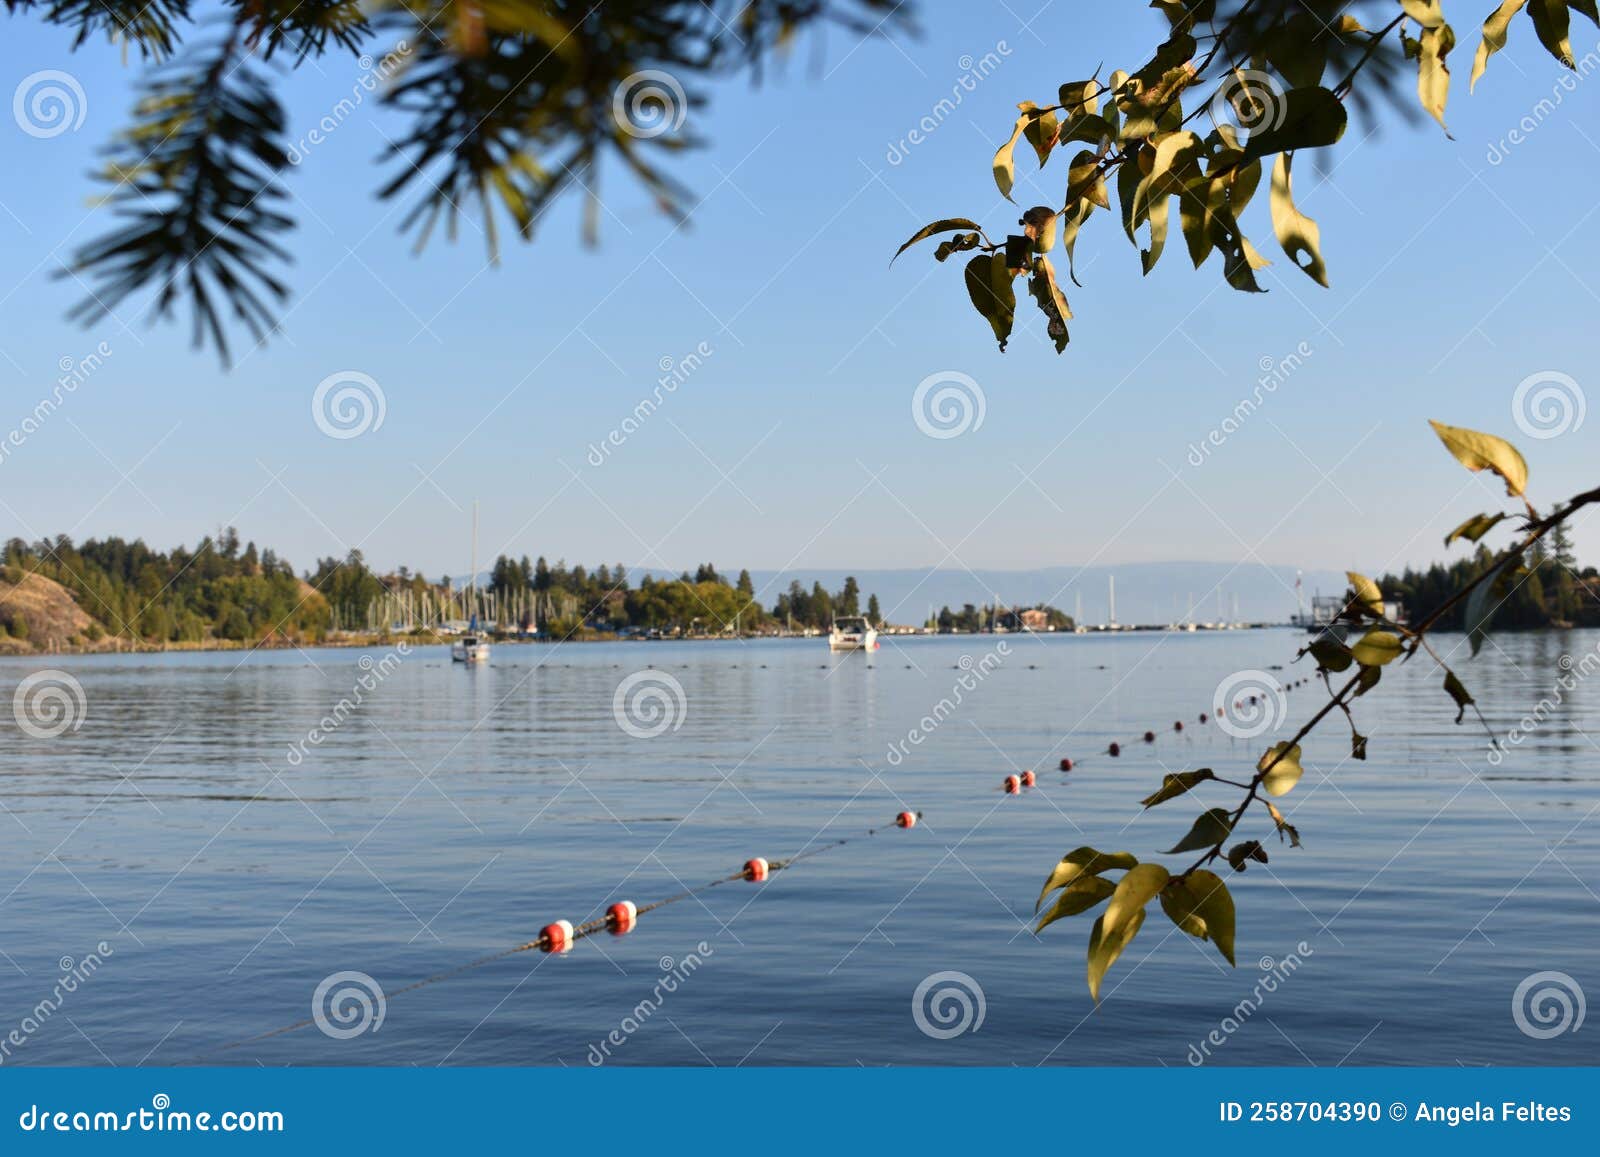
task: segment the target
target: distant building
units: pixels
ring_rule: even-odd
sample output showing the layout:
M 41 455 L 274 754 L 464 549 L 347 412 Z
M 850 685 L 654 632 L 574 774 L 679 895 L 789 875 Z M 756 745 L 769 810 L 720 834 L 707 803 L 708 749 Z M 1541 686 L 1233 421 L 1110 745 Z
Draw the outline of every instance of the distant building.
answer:
M 1044 631 L 1049 629 L 1049 614 L 1044 610 L 1037 607 L 1020 611 L 1018 616 L 1023 630 Z

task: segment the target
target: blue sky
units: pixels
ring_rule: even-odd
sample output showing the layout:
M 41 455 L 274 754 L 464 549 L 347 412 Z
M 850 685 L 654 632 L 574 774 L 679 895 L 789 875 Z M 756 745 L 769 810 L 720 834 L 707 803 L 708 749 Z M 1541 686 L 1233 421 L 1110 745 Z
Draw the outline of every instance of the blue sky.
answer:
M 1559 438 L 1529 439 L 1512 422 L 1517 383 L 1548 370 L 1593 390 L 1600 92 L 1585 80 L 1569 91 L 1523 21 L 1470 99 L 1465 87 L 1480 13 L 1460 11 L 1448 140 L 1430 123 L 1353 124 L 1321 175 L 1304 160 L 1295 173 L 1300 207 L 1320 222 L 1331 290 L 1288 268 L 1272 239 L 1264 189 L 1244 224 L 1268 258 L 1261 296 L 1228 291 L 1216 261 L 1195 272 L 1177 236 L 1147 279 L 1114 214 L 1096 215 L 1081 238 L 1072 345 L 1058 358 L 1028 302 L 1004 356 L 966 300 L 958 262 L 937 266 L 929 243 L 888 265 L 895 247 L 925 220 L 968 214 L 1003 234 L 1021 212 L 998 197 L 988 168 L 1021 99 L 1051 100 L 1059 82 L 1142 63 L 1164 27 L 1160 16 L 1132 6 L 1097 11 L 985 2 L 925 4 L 921 39 L 863 44 L 835 31 L 761 86 L 727 83 L 688 118 L 707 143 L 673 170 L 705 199 L 679 230 L 619 170 L 604 172 L 601 246 L 581 247 L 575 201 L 550 213 L 533 245 L 512 244 L 492 270 L 474 228 L 415 257 L 395 229 L 405 207 L 375 201 L 376 157 L 399 124 L 367 102 L 288 176 L 300 225 L 285 334 L 224 372 L 210 352 L 189 350 L 187 324 L 148 326 L 137 303 L 87 331 L 63 319 L 80 290 L 50 273 L 102 224 L 87 204 L 95 149 L 127 116 L 133 73 L 107 45 L 71 53 L 67 34 L 10 17 L 0 47 L 0 96 L 40 69 L 68 70 L 86 95 L 82 127 L 41 140 L 0 119 L 7 179 L 0 183 L 0 429 L 12 429 L 50 389 L 60 363 L 106 343 L 113 353 L 47 422 L 0 461 L 0 519 L 5 533 L 139 536 L 167 547 L 230 523 L 302 566 L 357 545 L 380 567 L 406 563 L 433 574 L 465 571 L 471 501 L 482 501 L 482 550 L 663 567 L 1008 567 L 1192 559 L 1377 569 L 1440 556 L 1440 536 L 1467 515 L 1505 501 L 1452 463 L 1425 426 L 1430 417 L 1510 435 L 1530 458 L 1536 503 L 1592 486 L 1596 418 Z M 349 440 L 325 437 L 311 417 L 317 383 L 342 370 L 370 375 L 386 398 L 383 426 Z M 970 375 L 986 399 L 982 426 L 945 440 L 924 436 L 910 410 L 918 382 L 946 370 Z M 332 56 L 288 84 L 297 137 L 353 88 L 360 66 Z M 1254 415 L 1195 467 L 1189 453 L 1253 391 L 1262 359 L 1283 359 L 1304 343 L 1310 354 Z M 596 467 L 588 452 L 652 393 L 662 364 L 704 345 L 711 352 L 643 425 Z M 919 145 L 902 142 L 986 53 L 999 63 Z M 1019 206 L 1060 200 L 1066 156 L 1042 171 L 1019 149 Z M 1525 116 L 1537 126 L 1492 165 L 1488 153 Z M 1600 531 L 1578 527 L 1580 558 L 1600 557 Z M 1580 56 L 1600 37 L 1581 20 L 1573 28 Z

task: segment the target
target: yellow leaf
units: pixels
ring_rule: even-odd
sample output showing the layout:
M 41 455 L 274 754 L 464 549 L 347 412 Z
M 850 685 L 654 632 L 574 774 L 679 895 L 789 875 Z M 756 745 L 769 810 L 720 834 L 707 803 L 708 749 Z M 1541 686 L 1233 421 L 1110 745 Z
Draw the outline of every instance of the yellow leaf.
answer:
M 1138 933 L 1145 919 L 1145 911 L 1141 908 L 1134 913 L 1132 917 L 1118 928 L 1109 932 L 1105 930 L 1106 915 L 1099 917 L 1093 928 L 1088 946 L 1087 979 L 1092 998 L 1098 1003 L 1101 984 L 1105 974 Z
M 1141 863 L 1128 871 L 1118 883 L 1102 918 L 1107 934 L 1112 933 L 1131 920 L 1135 912 L 1141 911 L 1148 902 L 1157 895 L 1170 879 L 1169 871 L 1159 864 Z
M 1528 0 L 1504 0 L 1484 22 L 1481 39 L 1474 62 L 1469 82 L 1469 93 L 1473 90 L 1479 78 L 1483 75 L 1490 57 L 1505 47 L 1512 18 L 1526 6 Z
M 1292 152 L 1278 154 L 1273 169 L 1270 190 L 1270 208 L 1274 230 L 1281 247 L 1292 262 L 1320 285 L 1328 287 L 1326 267 L 1320 249 L 1320 228 L 1314 220 L 1301 213 L 1294 204 L 1291 185 Z M 1310 260 L 1302 262 L 1302 253 Z
M 1137 865 L 1138 859 L 1129 852 L 1102 853 L 1092 847 L 1082 846 L 1066 853 L 1047 879 L 1036 903 L 1035 912 L 1042 906 L 1045 898 L 1051 891 L 1065 886 L 1084 875 L 1093 876 L 1105 871 L 1130 869 Z
M 1115 891 L 1115 884 L 1098 876 L 1081 876 L 1063 890 L 1053 906 L 1039 921 L 1035 929 L 1036 933 L 1059 919 L 1084 912 L 1108 898 Z
M 1384 613 L 1383 600 L 1380 589 L 1374 581 L 1359 573 L 1347 571 L 1347 576 L 1355 596 L 1355 600 L 1375 616 L 1382 617 Z
M 1189 935 L 1214 941 L 1224 957 L 1234 965 L 1235 906 L 1222 878 L 1207 870 L 1197 869 L 1186 876 L 1172 879 L 1159 895 L 1162 908 L 1177 927 Z
M 1392 632 L 1380 629 L 1374 629 L 1367 632 L 1351 649 L 1357 663 L 1365 667 L 1383 667 L 1400 656 L 1402 644 L 1400 637 Z
M 1273 745 L 1258 761 L 1258 771 L 1264 771 L 1263 786 L 1270 796 L 1280 797 L 1290 792 L 1303 776 L 1303 769 L 1300 763 L 1301 747 L 1281 742 Z
M 1023 115 L 1017 119 L 1013 132 L 1007 142 L 1002 145 L 995 155 L 993 162 L 993 175 L 998 189 L 1007 200 L 1011 200 L 1011 192 L 1015 182 L 1014 159 L 1014 147 L 1032 119 L 1028 111 L 1034 106 L 1025 103 Z
M 1508 442 L 1496 436 L 1464 428 L 1456 427 L 1430 420 L 1430 424 L 1446 447 L 1462 464 L 1472 471 L 1491 470 L 1505 480 L 1508 496 L 1520 496 L 1524 493 L 1528 476 L 1528 467 L 1520 452 Z

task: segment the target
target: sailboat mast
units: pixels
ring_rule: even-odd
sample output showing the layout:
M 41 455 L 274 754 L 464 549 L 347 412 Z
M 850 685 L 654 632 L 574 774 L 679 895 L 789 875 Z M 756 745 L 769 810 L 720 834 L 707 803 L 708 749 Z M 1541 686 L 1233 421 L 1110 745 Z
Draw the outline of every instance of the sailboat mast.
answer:
M 478 570 L 478 559 L 477 555 L 478 543 L 478 501 L 474 500 L 472 524 L 472 540 L 470 581 L 471 585 L 471 608 L 470 615 L 475 616 L 477 612 L 476 581 Z

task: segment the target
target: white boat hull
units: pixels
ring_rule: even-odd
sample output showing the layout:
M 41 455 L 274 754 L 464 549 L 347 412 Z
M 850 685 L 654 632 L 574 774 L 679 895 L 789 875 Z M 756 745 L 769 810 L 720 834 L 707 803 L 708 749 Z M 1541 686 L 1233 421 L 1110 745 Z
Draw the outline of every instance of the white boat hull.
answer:
M 455 642 L 452 646 L 451 655 L 453 661 L 470 664 L 489 662 L 490 647 L 488 643 L 474 640 L 463 640 Z

